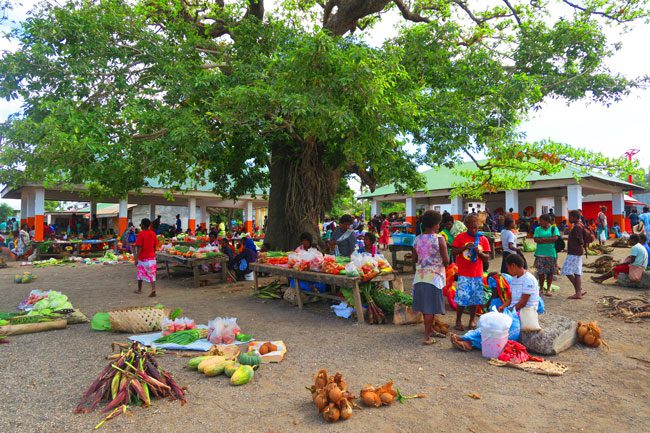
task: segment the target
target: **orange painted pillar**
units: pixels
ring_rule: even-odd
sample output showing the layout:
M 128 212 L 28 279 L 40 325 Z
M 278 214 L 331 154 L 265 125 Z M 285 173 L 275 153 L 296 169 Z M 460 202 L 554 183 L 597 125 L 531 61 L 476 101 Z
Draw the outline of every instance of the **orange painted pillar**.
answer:
M 34 212 L 35 212 L 33 224 L 34 228 L 34 240 L 37 242 L 42 242 L 44 239 L 44 189 L 40 188 L 35 190 L 33 197 L 34 201 Z
M 415 198 L 406 198 L 406 222 L 411 225 L 407 232 L 411 233 L 416 233 L 416 225 L 417 221 L 416 214 L 416 203 Z
M 195 233 L 196 229 L 196 199 L 194 198 L 189 198 L 188 201 L 188 210 L 189 216 L 188 223 L 188 227 L 191 233 Z
M 244 228 L 245 232 L 250 234 L 252 235 L 254 230 L 253 223 L 254 210 L 253 209 L 253 202 L 249 200 L 246 204 L 244 224 Z
M 118 234 L 120 238 L 127 229 L 128 225 L 128 199 L 123 199 L 119 202 L 118 225 Z
M 30 230 L 34 227 L 35 218 L 34 220 L 35 211 L 35 195 L 34 191 L 29 191 L 27 199 L 27 206 L 26 223 Z
M 24 188 L 22 189 L 21 190 L 21 197 L 20 218 L 20 227 L 21 229 L 23 225 L 27 223 L 27 204 L 29 197 L 29 196 L 27 192 Z

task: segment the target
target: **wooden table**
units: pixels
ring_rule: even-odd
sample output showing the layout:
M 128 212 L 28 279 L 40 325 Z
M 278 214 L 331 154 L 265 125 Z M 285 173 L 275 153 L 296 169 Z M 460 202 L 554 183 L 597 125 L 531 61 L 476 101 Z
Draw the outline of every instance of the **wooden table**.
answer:
M 297 291 L 297 301 L 299 309 L 303 308 L 302 299 L 300 295 L 300 281 L 319 282 L 338 287 L 352 288 L 353 292 L 358 323 L 365 323 L 364 318 L 364 314 L 359 285 L 363 282 L 359 277 L 354 278 L 341 275 L 334 275 L 320 272 L 304 271 L 300 271 L 279 266 L 257 263 L 248 264 L 254 274 L 254 281 L 255 289 L 259 291 L 257 272 L 288 277 L 294 279 L 294 286 Z M 394 273 L 378 275 L 369 282 L 381 282 L 385 281 L 392 282 L 396 278 Z M 329 299 L 340 300 L 340 298 L 330 294 L 314 293 L 309 293 L 311 295 Z
M 171 278 L 170 265 L 180 267 L 191 269 L 193 273 L 194 283 L 194 287 L 199 287 L 202 281 L 206 281 L 208 282 L 220 278 L 222 282 L 227 282 L 227 268 L 226 264 L 228 261 L 228 256 L 222 256 L 206 258 L 188 258 L 176 255 L 172 255 L 164 252 L 156 252 L 156 260 L 165 264 L 168 278 Z M 201 274 L 201 267 L 202 265 L 221 263 L 221 274 Z
M 413 262 L 409 260 L 397 260 L 397 252 L 400 251 L 413 252 L 413 246 L 400 245 L 390 244 L 388 248 L 391 253 L 391 265 L 396 269 L 398 265 L 403 267 L 405 265 L 411 266 L 414 268 Z
M 70 254 L 77 256 L 81 256 L 81 254 L 95 254 L 99 253 L 103 255 L 105 250 L 92 252 L 88 251 L 81 251 L 81 245 L 113 244 L 112 249 L 117 252 L 118 240 L 114 238 L 112 239 L 93 240 L 73 241 L 66 241 L 60 240 L 36 242 L 31 242 L 36 252 L 36 258 L 45 257 L 52 258 L 50 257 L 61 258 Z M 52 246 L 62 247 L 60 252 L 42 253 L 40 251 L 40 246 L 44 244 L 48 244 Z M 65 246 L 72 246 L 73 250 L 70 252 L 65 250 Z

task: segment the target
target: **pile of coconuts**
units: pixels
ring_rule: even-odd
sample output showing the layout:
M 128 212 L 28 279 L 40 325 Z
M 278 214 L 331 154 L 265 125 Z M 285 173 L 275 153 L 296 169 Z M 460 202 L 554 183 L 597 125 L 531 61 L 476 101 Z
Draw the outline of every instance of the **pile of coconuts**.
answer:
M 312 399 L 317 409 L 322 415 L 323 419 L 329 422 L 335 422 L 341 420 L 348 420 L 352 415 L 352 409 L 356 406 L 354 402 L 355 397 L 347 389 L 347 385 L 342 375 L 338 372 L 333 376 L 328 376 L 326 369 L 321 369 L 314 378 L 314 384 L 310 389 L 312 393 Z
M 602 330 L 597 326 L 596 322 L 592 322 L 586 323 L 578 322 L 577 331 L 579 341 L 586 345 L 586 346 L 596 348 L 602 345 L 607 347 L 606 343 L 602 337 Z

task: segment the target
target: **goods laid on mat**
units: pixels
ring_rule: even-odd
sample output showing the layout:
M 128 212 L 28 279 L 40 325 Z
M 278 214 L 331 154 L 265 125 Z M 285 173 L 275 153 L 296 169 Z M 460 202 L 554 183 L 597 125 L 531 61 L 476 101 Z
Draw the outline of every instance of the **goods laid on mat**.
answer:
M 614 265 L 614 258 L 611 256 L 603 256 L 598 258 L 592 263 L 584 263 L 583 266 L 585 272 L 602 274 L 607 273 L 611 271 Z
M 67 296 L 57 291 L 50 291 L 32 290 L 27 297 L 18 306 L 18 312 L 0 312 L 0 327 L 6 327 L 0 330 L 0 334 L 4 333 L 13 335 L 44 331 L 65 328 L 67 324 L 71 324 L 84 323 L 88 321 L 85 315 L 78 310 L 74 309 L 73 305 L 69 301 Z
M 130 253 L 124 252 L 118 254 L 111 250 L 106 250 L 103 257 L 87 258 L 89 257 L 70 256 L 58 259 L 56 258 L 51 258 L 44 260 L 38 260 L 31 262 L 25 262 L 20 265 L 25 266 L 31 265 L 36 268 L 55 266 L 60 266 L 74 264 L 97 265 L 111 265 L 123 263 L 130 263 L 134 262 L 134 256 Z
M 163 320 L 169 316 L 170 310 L 159 304 L 155 306 L 146 307 L 132 307 L 117 309 L 106 312 L 100 312 L 95 314 L 92 319 L 91 324 L 92 329 L 98 331 L 124 332 L 135 333 L 153 332 L 161 330 Z
M 96 428 L 100 427 L 106 421 L 126 412 L 129 405 L 149 407 L 153 398 L 158 398 L 162 399 L 179 400 L 182 405 L 186 403 L 185 390 L 177 384 L 169 373 L 159 366 L 153 356 L 142 346 L 134 342 L 129 349 L 123 352 L 115 362 L 111 362 L 83 394 L 78 405 L 74 410 L 75 413 L 87 413 L 93 410 L 102 402 L 108 402 L 101 412 L 109 414 Z
M 596 348 L 602 345 L 608 347 L 605 341 L 602 337 L 602 331 L 595 322 L 591 322 L 587 323 L 578 322 L 577 332 L 579 341 L 586 345 L 590 347 Z
M 24 274 L 16 274 L 14 278 L 14 283 L 19 284 L 24 284 L 29 283 L 35 280 L 36 276 L 27 271 L 26 271 L 22 273 Z
M 286 344 L 281 340 L 276 341 L 258 341 L 249 343 L 249 352 L 253 352 L 259 355 L 262 363 L 282 362 L 287 351 Z
M 612 296 L 606 296 L 601 299 L 599 303 L 603 308 L 609 312 L 609 317 L 613 317 L 615 316 L 624 318 L 626 323 L 638 323 L 642 321 L 642 319 L 650 319 L 650 303 L 646 300 L 638 298 L 623 299 Z
M 534 362 L 530 361 L 514 364 L 515 363 L 501 361 L 497 359 L 489 359 L 488 364 L 500 367 L 509 367 L 518 369 L 526 372 L 548 376 L 562 376 L 568 369 L 568 367 L 560 363 L 547 360 L 540 362 Z
M 526 347 L 516 341 L 508 340 L 503 350 L 497 359 L 504 362 L 509 362 L 515 364 L 517 364 L 530 361 L 535 362 L 542 362 L 545 360 L 543 358 L 530 355 L 527 351 Z

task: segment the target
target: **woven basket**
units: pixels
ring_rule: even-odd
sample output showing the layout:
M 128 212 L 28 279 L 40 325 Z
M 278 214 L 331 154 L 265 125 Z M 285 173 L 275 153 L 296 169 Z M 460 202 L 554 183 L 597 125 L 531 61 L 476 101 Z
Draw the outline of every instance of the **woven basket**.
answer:
M 162 309 L 153 307 L 132 307 L 109 311 L 111 330 L 113 332 L 144 333 L 157 331 L 161 330 L 161 326 L 163 319 L 169 316 L 170 310 L 166 308 Z

